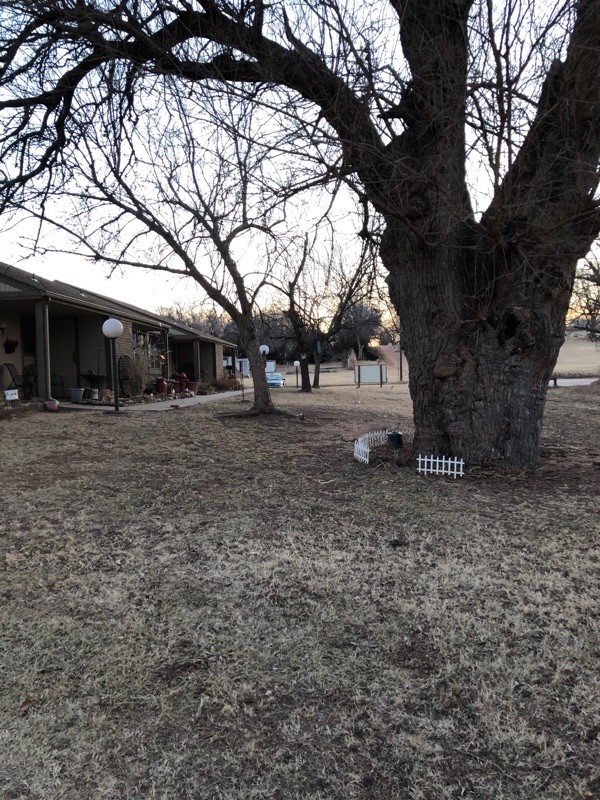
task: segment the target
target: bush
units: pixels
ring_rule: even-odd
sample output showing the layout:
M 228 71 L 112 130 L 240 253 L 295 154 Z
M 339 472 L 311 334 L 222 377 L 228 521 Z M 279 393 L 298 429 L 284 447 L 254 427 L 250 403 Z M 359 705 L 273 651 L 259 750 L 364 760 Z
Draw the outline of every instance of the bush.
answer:
M 215 378 L 210 382 L 210 386 L 213 387 L 219 391 L 232 391 L 241 389 L 241 383 L 235 378 Z

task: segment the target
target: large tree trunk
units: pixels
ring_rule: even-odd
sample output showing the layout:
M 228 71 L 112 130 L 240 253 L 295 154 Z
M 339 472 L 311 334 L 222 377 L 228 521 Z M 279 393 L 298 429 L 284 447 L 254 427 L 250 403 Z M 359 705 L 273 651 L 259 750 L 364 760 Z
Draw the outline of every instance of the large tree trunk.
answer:
M 424 248 L 415 243 L 409 251 L 405 234 L 396 236 L 389 228 L 381 255 L 390 272 L 388 283 L 403 323 L 402 342 L 409 365 L 409 385 L 413 403 L 416 434 L 415 449 L 420 453 L 463 457 L 468 464 L 492 464 L 496 462 L 518 467 L 534 467 L 538 460 L 541 425 L 547 387 L 562 342 L 570 285 L 566 277 L 560 289 L 549 293 L 545 274 L 521 255 L 502 253 L 503 277 L 493 274 L 494 259 L 500 257 L 480 242 L 478 260 L 475 246 L 454 239 L 435 248 Z M 475 263 L 479 268 L 480 286 L 465 285 L 465 276 L 472 276 Z
M 252 411 L 258 413 L 273 413 L 275 410 L 267 383 L 264 360 L 260 350 L 260 346 L 256 333 L 253 320 L 245 315 L 240 315 L 235 321 L 240 332 L 240 336 L 249 360 L 254 389 L 254 400 Z
M 564 335 L 564 323 L 577 260 L 585 255 L 598 229 L 598 210 L 592 199 L 598 183 L 597 167 L 600 150 L 600 131 L 596 123 L 600 69 L 600 20 L 597 0 L 583 0 L 565 61 L 553 63 L 542 89 L 537 114 L 517 155 L 480 222 L 474 219 L 466 187 L 464 125 L 467 64 L 467 24 L 470 1 L 437 0 L 433 4 L 397 3 L 403 11 L 401 34 L 414 79 L 397 111 L 407 125 L 392 147 L 412 174 L 388 184 L 386 231 L 381 248 L 391 294 L 402 322 L 402 341 L 409 365 L 409 384 L 414 407 L 417 452 L 463 457 L 468 464 L 498 464 L 531 469 L 538 463 L 541 425 L 547 387 Z

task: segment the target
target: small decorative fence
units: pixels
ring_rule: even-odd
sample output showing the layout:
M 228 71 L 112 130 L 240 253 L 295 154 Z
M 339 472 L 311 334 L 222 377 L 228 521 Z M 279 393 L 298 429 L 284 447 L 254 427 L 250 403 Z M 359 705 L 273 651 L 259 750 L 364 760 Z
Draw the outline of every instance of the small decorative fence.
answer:
M 369 464 L 370 448 L 374 446 L 378 446 L 386 444 L 388 440 L 388 435 L 389 431 L 386 429 L 371 432 L 364 435 L 355 440 L 354 447 L 354 458 L 362 463 Z
M 446 475 L 455 478 L 464 476 L 464 460 L 462 459 L 429 455 L 424 456 L 420 454 L 417 458 L 417 472 L 426 475 L 430 474 L 439 475 Z
M 443 475 L 455 478 L 464 476 L 464 460 L 453 457 L 442 457 L 419 454 L 417 458 L 417 473 L 425 475 Z M 391 432 L 385 429 L 369 432 L 354 441 L 354 459 L 365 464 L 369 464 L 371 447 L 384 445 L 389 443 L 388 437 Z

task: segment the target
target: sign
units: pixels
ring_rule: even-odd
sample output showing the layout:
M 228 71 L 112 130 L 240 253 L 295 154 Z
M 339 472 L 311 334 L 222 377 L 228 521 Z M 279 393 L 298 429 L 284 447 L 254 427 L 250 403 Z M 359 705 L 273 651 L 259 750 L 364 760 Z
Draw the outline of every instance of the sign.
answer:
M 14 401 L 19 399 L 18 393 L 18 389 L 8 389 L 4 391 L 4 397 L 6 401 Z
M 236 358 L 236 370 L 241 373 L 243 377 L 250 377 L 250 369 L 249 360 L 246 358 Z
M 361 384 L 378 384 L 381 386 L 385 383 L 387 383 L 387 364 L 377 364 L 375 365 L 356 365 L 354 368 L 354 382 L 360 387 Z

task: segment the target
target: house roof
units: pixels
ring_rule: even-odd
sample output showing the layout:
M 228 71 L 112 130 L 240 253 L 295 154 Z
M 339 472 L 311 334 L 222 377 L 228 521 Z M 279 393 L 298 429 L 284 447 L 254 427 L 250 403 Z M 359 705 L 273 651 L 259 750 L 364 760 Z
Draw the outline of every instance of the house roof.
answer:
M 15 288 L 25 292 L 30 296 L 40 299 L 44 298 L 95 311 L 113 316 L 118 316 L 163 330 L 169 329 L 169 334 L 179 339 L 194 338 L 235 346 L 232 342 L 208 335 L 172 319 L 158 315 L 140 308 L 61 281 L 48 279 L 4 263 L 0 261 L 0 295 L 6 299 L 11 296 Z
M 2 289 L 1 285 L 6 278 L 9 284 L 16 284 L 28 294 L 99 312 L 117 316 L 121 315 L 128 319 L 154 325 L 161 329 L 166 329 L 169 325 L 159 317 L 145 310 L 61 281 L 48 279 L 1 262 L 0 263 L 0 293 Z
M 238 346 L 230 341 L 201 332 L 197 329 L 179 322 L 171 318 L 165 317 L 160 317 L 170 325 L 169 335 L 182 340 L 186 339 L 199 338 L 212 342 L 219 343 L 232 347 Z

